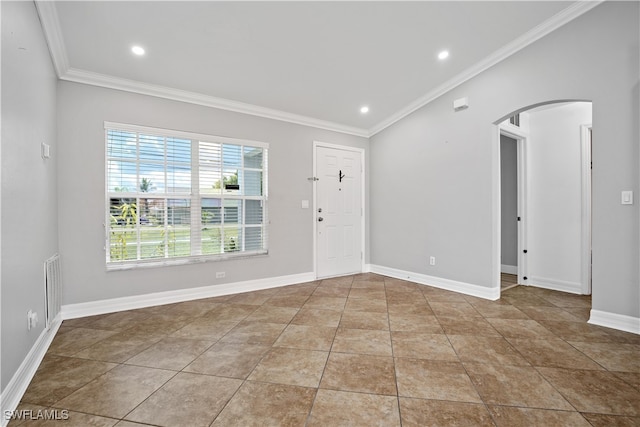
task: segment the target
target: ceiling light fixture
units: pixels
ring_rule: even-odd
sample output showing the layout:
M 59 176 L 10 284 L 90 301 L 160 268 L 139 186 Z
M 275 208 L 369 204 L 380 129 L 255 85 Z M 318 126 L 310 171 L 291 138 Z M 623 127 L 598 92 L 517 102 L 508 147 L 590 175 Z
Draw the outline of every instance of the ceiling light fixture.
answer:
M 363 114 L 365 114 L 369 112 L 369 108 L 368 106 L 364 106 L 360 108 L 360 112 Z
M 135 55 L 141 56 L 145 54 L 145 49 L 140 46 L 139 46 L 136 45 L 132 47 L 131 50 Z
M 438 59 L 442 60 L 446 59 L 449 55 L 449 52 L 446 50 L 442 51 L 438 54 Z

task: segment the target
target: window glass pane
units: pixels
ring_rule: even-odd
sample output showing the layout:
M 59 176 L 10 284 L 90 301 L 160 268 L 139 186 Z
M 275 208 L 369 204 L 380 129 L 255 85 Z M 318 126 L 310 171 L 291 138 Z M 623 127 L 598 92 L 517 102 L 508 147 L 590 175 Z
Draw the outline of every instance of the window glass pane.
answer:
M 137 142 L 136 133 L 114 130 L 107 130 L 107 153 L 108 157 L 113 157 L 133 159 L 136 159 Z
M 242 228 L 238 226 L 234 226 L 230 227 L 225 225 L 224 232 L 224 253 L 237 252 L 242 250 Z
M 263 248 L 262 227 L 248 227 L 244 229 L 245 235 L 245 247 L 244 249 L 248 251 L 253 250 L 259 250 Z
M 223 162 L 225 167 L 241 167 L 241 146 L 236 145 L 224 144 L 223 147 Z
M 191 142 L 190 140 L 174 138 L 167 138 L 166 142 L 167 144 L 167 162 L 172 162 L 191 163 Z
M 223 172 L 223 189 L 225 194 L 240 194 L 239 173 L 238 169 L 225 169 Z
M 207 142 L 200 142 L 199 145 L 199 180 L 200 192 L 204 194 L 220 194 L 222 190 L 222 148 L 220 144 Z
M 108 192 L 137 192 L 136 179 L 136 163 L 132 162 L 118 161 L 110 160 L 107 165 L 108 185 Z
M 202 199 L 201 204 L 201 220 L 203 226 L 221 224 L 222 217 L 221 208 L 221 199 Z
M 190 166 L 171 166 L 170 164 L 167 168 L 167 193 L 190 193 L 191 189 L 191 170 Z
M 165 169 L 163 164 L 153 163 L 142 163 L 139 165 L 140 171 L 140 181 L 138 187 L 139 191 L 145 193 L 165 193 Z
M 261 224 L 263 220 L 263 210 L 262 206 L 263 202 L 260 200 L 245 200 L 245 224 Z
M 247 168 L 261 169 L 263 161 L 263 149 L 256 147 L 244 147 L 244 167 Z
M 223 212 L 224 216 L 224 224 L 238 224 L 242 218 L 242 214 L 241 210 L 242 202 L 241 200 L 224 200 L 224 208 Z
M 127 199 L 111 198 L 109 207 L 110 211 L 110 228 L 109 241 L 110 257 L 111 261 L 121 261 L 133 259 L 137 259 L 137 235 L 138 213 L 137 205 L 135 199 Z
M 244 170 L 244 194 L 250 196 L 258 196 L 262 195 L 262 171 Z
M 222 253 L 222 249 L 221 240 L 222 231 L 221 227 L 217 227 L 203 227 L 201 233 L 202 253 L 206 255 L 213 254 L 218 254 Z
M 139 155 L 141 160 L 150 160 L 162 162 L 164 161 L 165 151 L 165 141 L 163 137 L 159 136 L 143 135 L 139 135 Z
M 185 256 L 191 255 L 190 242 L 190 199 L 167 199 L 167 246 L 168 256 L 172 257 Z

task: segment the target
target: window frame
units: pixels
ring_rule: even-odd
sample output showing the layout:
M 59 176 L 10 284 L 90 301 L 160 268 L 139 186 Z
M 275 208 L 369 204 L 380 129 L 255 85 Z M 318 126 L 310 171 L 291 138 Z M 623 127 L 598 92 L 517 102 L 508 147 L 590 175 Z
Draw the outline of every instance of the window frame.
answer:
M 148 267 L 168 266 L 262 256 L 268 255 L 268 158 L 269 144 L 265 142 L 159 128 L 104 121 L 105 170 L 104 204 L 105 220 L 104 226 L 105 234 L 105 261 L 107 270 L 121 270 Z M 139 173 L 141 161 L 139 154 L 135 157 L 136 171 L 136 192 L 114 192 L 109 190 L 109 162 L 118 158 L 109 156 L 109 131 L 119 131 L 136 133 L 138 138 L 141 133 L 166 138 L 176 138 L 191 140 L 190 175 L 191 188 L 189 192 L 172 193 L 165 191 L 161 193 L 148 193 L 139 191 Z M 124 199 L 158 199 L 167 202 L 174 199 L 188 200 L 190 204 L 190 256 L 167 256 L 166 251 L 164 257 L 140 259 L 140 218 L 136 223 L 136 259 L 112 261 L 111 256 L 111 200 L 117 196 Z M 251 195 L 226 193 L 222 187 L 219 193 L 201 193 L 199 182 L 201 172 L 200 167 L 200 143 L 208 143 L 239 146 L 242 154 L 246 147 L 261 148 L 263 153 L 262 168 L 245 168 L 243 154 L 237 170 L 260 170 L 262 174 L 262 195 Z M 260 200 L 262 205 L 262 221 L 260 226 L 247 223 L 244 209 L 242 219 L 235 223 L 243 232 L 242 246 L 245 242 L 244 233 L 245 228 L 262 228 L 262 248 L 256 250 L 224 252 L 225 241 L 222 241 L 222 252 L 218 254 L 202 254 L 202 199 L 219 199 L 222 207 L 226 200 L 239 200 L 244 208 L 246 200 Z M 220 172 L 224 173 L 224 162 L 221 157 Z M 165 155 L 164 168 L 165 175 L 167 171 L 167 161 Z M 224 221 L 219 225 L 224 231 Z

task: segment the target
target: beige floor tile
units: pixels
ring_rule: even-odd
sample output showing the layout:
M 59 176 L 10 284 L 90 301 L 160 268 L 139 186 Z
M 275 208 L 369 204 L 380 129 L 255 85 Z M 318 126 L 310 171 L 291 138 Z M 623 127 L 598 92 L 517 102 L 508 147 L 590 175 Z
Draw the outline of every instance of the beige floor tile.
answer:
M 258 306 L 245 304 L 225 304 L 215 309 L 214 309 L 202 316 L 203 319 L 220 321 L 221 322 L 233 322 L 237 323 L 243 320 L 259 308 Z
M 428 304 L 422 292 L 418 291 L 419 290 L 409 291 L 395 290 L 392 288 L 386 290 L 386 298 L 389 305 L 416 304 L 420 304 L 428 307 Z
M 564 309 L 557 307 L 535 306 L 525 306 L 518 309 L 527 314 L 531 319 L 538 320 L 565 321 L 580 322 L 580 319 Z
M 471 303 L 476 310 L 485 318 L 514 319 L 529 319 L 529 316 L 522 310 L 510 305 L 502 304 L 497 304 L 493 301 L 487 303 L 486 300 L 480 303 Z
M 429 305 L 426 301 L 422 302 L 411 299 L 411 301 L 405 302 L 398 302 L 387 299 L 387 303 L 388 311 L 389 315 L 406 315 L 410 314 L 417 315 L 426 316 L 430 315 L 433 316 L 433 312 Z
M 223 321 L 207 318 L 199 318 L 171 334 L 171 337 L 201 340 L 208 341 L 216 341 L 222 337 L 237 325 L 240 322 L 234 321 Z
M 343 328 L 360 329 L 389 330 L 389 319 L 386 312 L 355 311 L 345 311 L 342 316 L 339 327 Z
M 601 327 L 582 322 L 553 321 L 547 320 L 541 320 L 538 322 L 558 337 L 567 341 L 588 342 L 615 342 L 614 338 L 609 334 L 607 332 L 606 328 Z
M 285 348 L 273 348 L 258 364 L 248 378 L 248 380 L 318 388 L 327 359 L 329 353 L 327 352 Z
M 600 370 L 602 367 L 563 340 L 557 338 L 539 339 L 519 339 L 510 338 L 506 339 L 534 366 L 545 367 L 563 367 L 577 369 L 591 369 Z
M 374 426 L 387 427 L 400 426 L 400 420 L 397 397 L 391 396 L 384 396 L 369 394 L 319 389 L 307 425 L 309 427 L 344 426 Z
M 459 358 L 463 362 L 473 362 L 489 364 L 520 366 L 531 366 L 512 345 L 508 341 L 501 337 L 471 336 L 449 335 L 448 337 Z
M 138 310 L 126 310 L 128 311 L 123 311 L 104 315 L 94 321 L 89 323 L 88 327 L 94 329 L 117 330 L 121 330 L 128 329 L 134 323 L 142 320 L 149 316 L 149 314 Z
M 385 291 L 384 286 L 377 288 L 360 288 L 353 285 L 348 295 L 350 299 L 356 299 L 360 298 L 367 299 L 379 299 L 386 300 L 386 295 Z
M 448 338 L 443 334 L 432 334 L 410 331 L 394 331 L 391 333 L 393 352 L 394 357 L 417 358 L 422 359 L 439 360 L 458 361 L 458 357 L 450 343 Z
M 121 365 L 109 371 L 60 401 L 56 403 L 56 407 L 66 408 L 79 412 L 115 418 L 122 418 L 148 397 L 176 374 L 176 372 L 142 367 Z
M 147 349 L 126 361 L 126 364 L 179 371 L 185 367 L 212 345 L 214 341 L 207 341 L 168 337 L 158 342 Z
M 53 427 L 57 426 L 70 427 L 112 427 L 118 423 L 118 419 L 97 416 L 71 411 L 63 412 L 63 409 L 47 408 L 45 412 L 37 413 L 32 413 L 36 420 L 29 420 L 19 425 L 22 427 Z
M 345 298 L 349 296 L 350 289 L 349 287 L 327 286 L 320 286 L 313 292 L 312 296 L 321 297 L 336 297 Z
M 336 390 L 378 394 L 383 395 L 397 395 L 393 358 L 389 357 L 359 354 L 330 353 L 327 363 L 319 388 Z
M 458 362 L 418 359 L 395 358 L 395 366 L 399 396 L 416 398 L 480 403 L 481 400 L 462 364 Z
M 270 346 L 245 344 L 225 343 L 219 342 L 214 345 L 208 350 L 201 355 L 185 368 L 184 371 L 188 372 L 244 379 L 248 376 L 261 359 L 266 355 L 271 348 Z
M 292 320 L 291 324 L 311 326 L 338 327 L 343 312 L 338 311 L 322 309 L 306 308 L 303 306 Z
M 50 405 L 69 395 L 104 373 L 116 367 L 117 364 L 51 355 L 47 355 L 41 364 L 22 398 L 22 402 L 31 404 Z
M 272 345 L 278 338 L 287 325 L 287 324 L 255 322 L 241 322 L 224 336 L 220 341 L 223 342 L 241 344 Z
M 489 413 L 483 404 L 419 399 L 400 397 L 400 405 L 402 416 L 402 427 L 489 427 L 494 426 Z
M 435 316 L 427 314 L 397 313 L 391 313 L 390 311 L 389 316 L 390 329 L 393 331 L 412 331 L 426 333 L 444 333 L 443 329 Z
M 459 335 L 482 336 L 500 336 L 500 333 L 486 320 L 482 318 L 469 318 L 447 317 L 438 316 L 437 318 L 444 331 L 448 335 Z
M 47 353 L 63 356 L 71 356 L 86 348 L 107 338 L 116 334 L 116 331 L 81 328 L 75 328 L 62 334 L 57 334 L 54 339 L 49 348 Z
M 316 389 L 289 385 L 261 383 L 247 381 L 241 387 L 211 426 L 235 426 L 240 427 L 257 426 L 302 426 L 306 422 L 316 394 Z
M 297 295 L 283 295 L 277 294 L 264 303 L 266 305 L 284 307 L 301 308 L 307 300 L 309 296 Z
M 640 373 L 636 372 L 618 372 L 614 371 L 613 374 L 617 377 L 621 379 L 633 387 L 640 392 Z
M 278 293 L 274 296 L 304 296 L 308 297 L 313 293 L 318 286 L 316 282 L 292 285 L 279 288 Z
M 298 313 L 298 308 L 263 305 L 247 317 L 244 321 L 247 322 L 255 322 L 278 323 L 289 323 L 293 317 Z
M 640 373 L 640 345 L 631 344 L 609 343 L 590 343 L 569 341 L 570 344 L 585 354 L 608 370 L 615 371 L 633 372 Z
M 502 335 L 507 338 L 526 339 L 544 339 L 553 338 L 553 334 L 547 329 L 535 320 L 517 319 L 488 319 L 488 322 Z
M 574 409 L 536 370 L 535 368 L 518 366 L 506 366 L 471 363 L 464 363 L 466 369 L 483 401 L 489 404 L 564 410 L 570 411 Z
M 118 363 L 122 363 L 141 352 L 145 350 L 163 338 L 162 335 L 143 333 L 145 332 L 134 332 L 130 329 L 111 336 L 75 354 L 75 357 Z
M 574 427 L 589 427 L 590 423 L 581 416 L 578 412 L 524 408 L 501 406 L 489 406 L 489 409 L 498 427 L 529 426 L 551 426 Z
M 457 317 L 468 318 L 481 317 L 480 313 L 470 304 L 466 302 L 430 302 L 429 304 L 434 313 L 438 317 Z
M 314 296 L 312 295 L 303 306 L 303 308 L 310 308 L 330 310 L 342 311 L 346 303 L 347 298 L 333 297 Z
M 640 426 L 640 417 L 633 417 L 610 415 L 600 414 L 586 413 L 582 413 L 582 416 L 594 427 L 636 427 Z
M 134 410 L 126 416 L 126 420 L 168 427 L 179 426 L 208 427 L 242 384 L 242 380 L 187 373 L 179 373 L 153 394 Z
M 387 304 L 385 299 L 350 298 L 348 298 L 344 311 L 345 313 L 350 311 L 363 312 L 368 312 L 387 313 Z
M 385 331 L 357 329 L 338 328 L 336 335 L 333 342 L 332 352 L 366 354 L 388 356 L 392 356 L 392 349 L 390 335 L 389 331 Z
M 282 347 L 312 350 L 329 351 L 333 343 L 337 328 L 317 326 L 310 326 L 290 324 L 282 333 L 278 339 L 274 344 L 275 347 Z
M 640 416 L 640 392 L 609 372 L 588 370 L 578 370 L 554 368 L 538 368 L 539 372 L 580 412 L 602 413 L 619 415 Z
M 265 303 L 272 295 L 264 293 L 252 292 L 248 292 L 246 293 L 242 293 L 230 298 L 227 302 L 234 304 L 249 305 L 257 305 L 259 306 Z

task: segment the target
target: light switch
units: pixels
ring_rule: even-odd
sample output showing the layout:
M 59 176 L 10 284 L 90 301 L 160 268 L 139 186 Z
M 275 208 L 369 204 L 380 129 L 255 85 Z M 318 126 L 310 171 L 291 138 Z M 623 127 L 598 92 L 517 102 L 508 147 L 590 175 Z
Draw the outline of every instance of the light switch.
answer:
M 304 209 L 308 209 L 309 207 L 309 200 L 302 200 L 301 204 L 301 208 Z
M 633 203 L 633 191 L 622 191 L 621 196 L 621 204 L 626 205 L 632 205 Z

